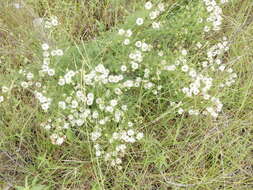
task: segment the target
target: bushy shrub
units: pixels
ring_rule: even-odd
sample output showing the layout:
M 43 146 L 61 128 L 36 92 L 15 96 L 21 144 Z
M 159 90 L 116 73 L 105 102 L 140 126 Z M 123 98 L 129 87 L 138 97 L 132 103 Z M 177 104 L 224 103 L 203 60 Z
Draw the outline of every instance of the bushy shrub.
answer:
M 142 9 L 127 18 L 125 23 L 113 29 L 108 33 L 90 42 L 60 49 L 54 43 L 47 41 L 41 41 L 41 64 L 30 64 L 21 69 L 19 73 L 22 81 L 14 85 L 32 93 L 41 106 L 39 111 L 43 113 L 43 122 L 39 125 L 46 130 L 53 144 L 64 146 L 64 140 L 75 138 L 72 131 L 81 132 L 85 140 L 91 141 L 96 157 L 103 159 L 114 167 L 122 168 L 122 160 L 130 147 L 137 143 L 141 143 L 145 135 L 141 128 L 149 122 L 143 113 L 152 106 L 154 116 L 170 114 L 175 118 L 191 116 L 198 117 L 202 115 L 217 119 L 223 107 L 221 98 L 223 89 L 232 85 L 237 77 L 233 70 L 232 65 L 226 57 L 226 53 L 229 49 L 230 41 L 224 36 L 218 36 L 216 32 L 222 30 L 222 5 L 225 1 L 219 3 L 214 0 L 192 1 L 181 0 L 171 6 L 160 3 L 147 2 Z M 49 18 L 40 20 L 48 35 L 54 35 L 55 29 L 59 23 L 56 16 Z M 0 101 L 2 105 L 11 87 L 2 86 Z M 158 108 L 157 103 L 162 104 L 158 114 L 154 114 Z

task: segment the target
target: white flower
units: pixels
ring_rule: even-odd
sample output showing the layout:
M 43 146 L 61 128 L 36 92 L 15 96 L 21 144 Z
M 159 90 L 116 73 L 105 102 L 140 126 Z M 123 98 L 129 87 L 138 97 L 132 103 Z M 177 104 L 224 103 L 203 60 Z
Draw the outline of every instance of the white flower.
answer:
M 88 93 L 87 96 L 88 99 L 93 100 L 94 98 L 94 94 L 92 93 Z
M 111 166 L 114 167 L 116 165 L 115 160 L 112 160 L 111 162 Z
M 196 45 L 199 49 L 203 46 L 202 45 L 199 41 Z
M 124 82 L 123 85 L 125 87 L 129 87 L 129 88 L 133 86 L 133 81 L 129 80 L 128 80 Z
M 88 106 L 89 104 L 89 106 L 93 104 L 93 99 L 88 99 L 86 102 Z
M 84 120 L 80 119 L 79 119 L 75 121 L 77 126 L 82 126 L 84 124 Z
M 103 102 L 101 98 L 97 98 L 96 100 L 96 104 L 102 104 L 102 102 Z
M 152 20 L 156 18 L 157 18 L 158 14 L 159 15 L 157 11 L 152 11 L 149 15 Z
M 55 140 L 59 137 L 57 134 L 53 133 L 50 137 L 50 139 L 51 139 L 53 144 L 55 144 Z
M 209 94 L 205 94 L 204 93 L 203 98 L 206 100 L 210 99 L 211 96 Z
M 210 27 L 209 26 L 205 26 L 204 28 L 204 32 L 209 32 L 210 31 Z
M 183 65 L 181 69 L 182 69 L 183 72 L 187 72 L 189 70 L 189 66 L 187 65 Z
M 149 48 L 148 44 L 144 43 L 142 43 L 141 49 L 143 50 L 141 51 L 145 51 L 144 52 L 149 50 Z
M 129 137 L 125 140 L 127 141 L 131 143 L 132 143 L 136 142 L 135 138 L 131 137 L 129 139 Z
M 107 122 L 103 119 L 99 121 L 100 126 L 101 125 L 103 125 Z
M 209 12 L 213 11 L 213 7 L 212 6 L 208 6 L 207 9 L 208 13 Z
M 221 65 L 219 68 L 220 71 L 224 71 L 226 66 L 225 65 Z
M 182 55 L 186 56 L 187 54 L 187 50 L 184 49 L 181 51 Z
M 228 0 L 222 0 L 220 1 L 222 5 L 223 4 L 224 4 L 228 2 Z
M 48 21 L 45 21 L 45 28 L 49 28 L 48 29 L 52 27 L 52 23 Z
M 137 26 L 138 25 L 142 25 L 144 23 L 144 19 L 142 18 L 137 18 L 136 21 Z
M 93 132 L 91 134 L 91 139 L 92 141 L 96 141 L 101 135 L 101 133 L 97 131 Z
M 165 11 L 165 8 L 163 3 L 160 3 L 159 2 L 158 7 L 161 12 Z
M 0 103 L 4 101 L 4 97 L 2 96 L 0 96 Z
M 178 113 L 178 114 L 182 115 L 180 114 L 183 114 L 184 110 L 181 108 L 179 108 Z
M 219 65 L 223 62 L 219 59 L 216 59 L 215 62 L 218 66 Z
M 149 2 L 146 2 L 145 5 L 145 9 L 150 10 L 152 8 L 152 4 L 149 0 Z
M 130 136 L 134 135 L 134 131 L 131 129 L 127 131 L 127 134 Z
M 56 53 L 58 56 L 62 56 L 63 54 L 63 50 L 59 49 L 57 51 L 56 49 Z
M 50 55 L 51 54 L 47 51 L 44 51 L 43 54 L 44 57 L 49 57 Z
M 131 127 L 133 126 L 133 123 L 132 122 L 128 122 L 128 126 Z
M 97 157 L 101 156 L 101 151 L 97 150 L 99 151 L 96 151 L 96 155 Z
M 55 74 L 55 70 L 53 69 L 49 69 L 48 72 L 49 77 L 50 76 L 54 76 Z
M 100 149 L 100 145 L 99 144 L 95 144 L 94 147 L 97 151 L 98 150 Z
M 194 88 L 192 89 L 191 89 L 194 95 L 198 95 L 199 93 L 199 89 L 198 88 Z
M 132 69 L 134 69 L 134 70 L 138 69 L 138 65 L 139 67 L 138 63 L 134 62 L 131 62 Z
M 60 145 L 64 142 L 64 138 L 63 137 L 59 137 L 59 139 L 58 137 L 55 144 Z
M 22 7 L 22 5 L 18 3 L 14 3 L 13 6 L 17 9 L 23 8 Z
M 128 107 L 127 109 L 127 105 L 122 105 L 121 108 L 122 110 L 127 111 Z
M 62 86 L 65 84 L 65 79 L 64 78 L 60 78 L 58 82 L 59 85 Z
M 4 93 L 8 92 L 9 88 L 8 90 L 8 87 L 4 86 L 2 88 L 2 92 Z
M 42 109 L 45 111 L 47 111 L 49 108 L 49 104 L 47 103 L 45 103 L 41 105 Z
M 24 88 L 27 88 L 28 87 L 28 83 L 26 82 L 21 82 L 21 86 Z
M 58 21 L 56 17 L 55 16 L 52 20 L 51 18 L 51 23 L 53 26 L 57 26 L 58 25 Z
M 129 39 L 125 39 L 123 43 L 125 45 L 129 45 L 130 44 L 130 40 Z
M 163 51 L 159 51 L 158 54 L 158 56 L 162 56 L 161 57 L 164 55 Z
M 51 53 L 52 56 L 56 56 L 57 55 L 57 51 L 56 50 L 52 50 Z
M 195 70 L 191 69 L 189 72 L 189 75 L 193 78 L 197 76 L 197 74 Z
M 66 109 L 66 103 L 64 101 L 60 101 L 58 104 L 60 108 L 64 109 L 62 110 Z
M 125 34 L 125 30 L 123 29 L 119 29 L 118 34 L 120 35 L 124 35 Z
M 51 128 L 52 127 L 48 124 L 43 127 L 47 130 L 50 130 Z
M 45 65 L 49 65 L 50 63 L 50 58 L 47 57 L 43 59 L 43 64 Z
M 141 41 L 137 41 L 135 44 L 136 47 L 140 48 L 142 46 L 142 42 Z
M 28 85 L 31 86 L 33 85 L 33 82 L 32 81 L 28 81 Z
M 170 66 L 165 66 L 164 69 L 169 71 L 173 71 L 176 70 L 176 66 L 174 65 L 168 65 Z
M 208 66 L 208 62 L 207 61 L 203 61 L 205 62 L 202 62 L 202 65 L 204 68 Z
M 71 107 L 73 108 L 77 108 L 78 106 L 78 102 L 75 100 L 74 99 L 71 103 Z
M 114 99 L 110 101 L 110 105 L 114 107 L 118 104 L 117 100 Z
M 188 110 L 189 115 L 194 115 L 195 114 L 195 110 L 190 109 L 189 112 Z
M 43 18 L 37 17 L 39 18 L 35 18 L 33 21 L 33 25 L 36 27 L 41 27 L 44 20 Z
M 49 49 L 49 45 L 47 43 L 43 43 L 41 46 L 44 51 L 47 51 Z
M 121 164 L 122 162 L 123 161 L 119 158 L 116 158 L 115 162 L 117 163 L 115 164 Z
M 237 74 L 236 73 L 232 73 L 234 74 L 231 74 L 232 79 L 233 78 L 237 78 Z
M 127 71 L 127 67 L 124 65 L 122 65 L 120 69 L 121 69 L 122 73 L 123 72 Z
M 106 106 L 105 109 L 106 111 L 112 113 L 113 111 L 113 107 L 111 106 Z
M 77 98 L 79 99 L 83 99 L 84 97 L 84 93 L 83 95 L 82 91 L 78 90 L 76 93 Z
M 99 115 L 98 111 L 94 111 L 92 114 L 92 118 L 97 119 Z
M 115 88 L 114 92 L 116 93 L 114 94 L 121 95 L 122 94 L 122 90 L 121 92 L 120 88 Z
M 160 23 L 156 22 L 153 22 L 152 24 L 152 28 L 155 29 L 159 29 L 160 27 Z
M 144 136 L 144 134 L 140 132 L 140 133 L 137 134 L 136 137 L 137 140 L 141 140 Z
M 132 32 L 129 28 L 126 32 L 126 37 L 131 37 L 132 36 Z

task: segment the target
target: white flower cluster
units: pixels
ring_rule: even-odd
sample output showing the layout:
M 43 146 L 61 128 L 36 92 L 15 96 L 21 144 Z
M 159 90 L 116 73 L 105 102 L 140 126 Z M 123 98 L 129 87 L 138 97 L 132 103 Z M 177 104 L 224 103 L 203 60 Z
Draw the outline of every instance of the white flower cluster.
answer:
M 54 69 L 50 67 L 51 57 L 58 56 L 63 56 L 63 51 L 61 49 L 57 49 L 50 51 L 50 47 L 47 43 L 43 43 L 41 46 L 41 47 L 43 51 L 43 63 L 41 68 L 40 73 L 41 76 L 45 76 L 46 73 L 49 76 L 54 76 L 55 74 L 55 69 Z
M 223 20 L 222 15 L 222 9 L 217 3 L 215 0 L 203 0 L 206 6 L 206 9 L 209 14 L 208 18 L 206 19 L 208 23 L 211 23 L 212 28 L 209 26 L 208 25 L 204 27 L 204 31 L 207 32 L 208 32 L 212 29 L 212 30 L 217 31 L 221 29 L 222 21 Z M 221 3 L 225 3 L 228 1 L 226 0 L 222 0 L 223 2 Z
M 60 86 L 64 86 L 65 84 L 69 84 L 73 83 L 73 79 L 72 81 L 73 77 L 78 73 L 72 70 L 70 70 L 68 71 L 67 72 L 63 77 L 60 77 L 58 83 Z
M 116 83 L 121 82 L 119 81 L 123 80 L 123 75 L 110 75 L 110 71 L 103 66 L 105 65 L 100 64 L 96 66 L 94 70 L 90 71 L 88 74 L 84 74 L 84 76 L 83 76 L 85 84 L 90 85 L 94 85 L 95 83 L 99 83 L 101 86 L 101 84 Z
M 58 19 L 56 16 L 52 16 L 48 19 L 44 20 L 43 19 L 45 28 L 49 29 L 58 25 L 59 24 Z
M 0 89 L 2 90 L 0 92 L 4 93 L 3 94 L 2 96 L 0 93 L 0 103 L 2 103 L 3 102 L 5 98 L 4 99 L 4 94 L 5 94 L 11 90 L 11 89 L 6 86 L 2 86 Z
M 205 114 L 209 113 L 211 116 L 215 118 L 218 117 L 218 113 L 222 111 L 223 104 L 220 102 L 219 98 L 212 97 L 211 100 L 211 102 L 215 105 L 212 107 L 207 107 L 205 112 L 204 110 L 204 114 Z
M 114 151 L 110 152 L 107 152 L 104 156 L 105 161 L 110 161 L 111 166 L 118 166 L 119 170 L 121 168 L 120 164 L 122 163 L 122 158 L 126 153 L 127 147 L 127 143 L 134 143 L 137 141 L 141 140 L 144 136 L 144 134 L 140 132 L 138 133 L 132 129 L 130 129 L 126 131 L 124 130 L 120 132 L 114 132 L 112 135 L 112 136 L 109 141 L 112 144 L 116 142 L 116 145 Z M 96 148 L 97 143 L 95 146 L 96 151 L 96 155 L 100 153 L 100 151 L 96 149 Z
M 36 91 L 34 92 L 36 99 L 38 99 L 41 105 L 41 107 L 44 111 L 48 111 L 49 108 L 51 104 L 52 99 L 50 98 L 45 97 L 42 93 Z
M 34 91 L 35 96 L 41 104 L 43 110 L 48 111 L 52 106 L 56 110 L 52 118 L 48 118 L 42 125 L 50 134 L 50 138 L 53 144 L 62 145 L 67 138 L 66 130 L 72 128 L 80 130 L 86 129 L 89 134 L 85 137 L 93 142 L 94 152 L 97 157 L 105 160 L 111 165 L 121 169 L 122 159 L 131 145 L 143 139 L 144 135 L 138 128 L 142 123 L 141 116 L 136 117 L 136 110 L 138 106 L 129 100 L 135 93 L 139 93 L 139 89 L 153 98 L 159 97 L 164 101 L 170 99 L 170 104 L 178 115 L 186 114 L 194 116 L 202 114 L 217 118 L 222 109 L 223 105 L 215 91 L 217 86 L 222 87 L 228 86 L 235 82 L 236 75 L 223 58 L 224 53 L 229 50 L 229 44 L 226 38 L 214 45 L 208 43 L 204 45 L 200 42 L 195 43 L 197 48 L 188 48 L 188 44 L 181 42 L 172 50 L 165 45 L 163 46 L 143 31 L 139 32 L 139 28 L 148 28 L 156 35 L 167 32 L 166 24 L 160 25 L 166 23 L 160 15 L 165 12 L 165 7 L 161 2 L 155 7 L 150 1 L 144 5 L 146 14 L 143 18 L 136 18 L 133 28 L 118 29 L 117 47 L 121 45 L 119 53 L 124 51 L 124 55 L 114 55 L 113 63 L 107 61 L 105 56 L 106 61 L 96 62 L 89 65 L 84 64 L 76 69 L 60 68 L 58 73 L 58 65 L 52 64 L 55 56 L 63 56 L 63 51 L 59 49 L 51 50 L 47 42 L 41 45 L 43 52 L 43 63 L 42 68 L 39 72 L 40 76 L 45 77 L 40 82 L 36 81 L 37 76 L 31 72 L 21 71 L 26 78 L 21 84 L 22 88 L 35 87 L 43 89 Z M 219 29 L 221 25 L 221 9 L 214 0 L 205 0 L 203 6 L 207 7 L 207 25 L 213 23 L 213 30 Z M 42 81 L 47 79 L 46 74 L 50 80 L 56 80 L 56 84 L 51 85 L 51 89 L 41 85 Z M 217 73 L 226 78 L 224 84 L 217 80 Z M 49 97 L 45 94 L 55 90 L 55 97 Z M 199 49 L 208 51 L 198 58 Z M 116 61 L 118 57 L 123 60 Z M 168 91 L 173 95 L 168 96 Z
M 182 67 L 182 72 L 188 72 L 189 76 L 191 77 L 193 82 L 187 87 L 182 88 L 182 91 L 187 97 L 198 96 L 200 95 L 204 100 L 208 101 L 210 100 L 213 106 L 206 107 L 206 110 L 202 113 L 206 115 L 209 114 L 214 118 L 218 117 L 218 113 L 222 111 L 223 104 L 221 102 L 218 98 L 213 96 L 209 93 L 213 86 L 221 86 L 219 87 L 229 86 L 235 82 L 235 78 L 237 77 L 236 73 L 233 73 L 233 69 L 229 67 L 228 63 L 221 63 L 223 62 L 221 58 L 223 54 L 229 50 L 229 44 L 226 37 L 223 37 L 222 41 L 212 46 L 207 50 L 207 56 L 206 60 L 201 62 L 203 69 L 199 71 L 200 73 L 197 72 L 191 68 L 185 63 Z M 227 79 L 225 76 L 225 84 L 222 83 L 214 85 L 215 79 L 209 76 L 206 76 L 201 73 L 205 73 L 209 70 L 210 75 L 212 72 L 215 76 L 217 72 L 224 72 L 228 73 Z M 194 115 L 192 111 L 188 110 L 190 115 Z M 202 47 L 201 43 L 197 43 L 199 47 Z M 199 110 L 196 111 L 199 113 Z
M 26 77 L 26 81 L 23 81 L 20 83 L 21 87 L 25 89 L 30 87 L 32 88 L 36 88 L 41 89 L 42 87 L 42 86 L 41 82 L 37 81 L 38 80 L 34 79 L 34 74 L 32 72 L 28 72 L 25 70 L 20 69 L 19 73 Z M 46 91 L 44 90 L 41 92 L 39 92 L 35 90 L 36 91 L 33 91 L 34 94 L 36 99 L 40 102 L 42 110 L 44 110 L 46 113 L 50 107 L 52 100 L 51 98 L 48 98 L 44 95 L 42 94 L 46 94 Z M 45 89 L 45 85 L 44 88 L 42 89 Z
M 152 10 L 150 13 L 149 14 L 149 18 L 152 20 L 154 20 L 160 16 L 165 10 L 165 5 L 163 3 L 159 3 L 156 8 L 157 9 L 153 9 L 153 11 L 152 9 L 153 7 L 153 6 L 151 2 L 147 2 L 145 5 L 145 9 L 150 10 Z M 161 26 L 161 22 L 159 21 L 152 21 L 152 28 L 155 29 L 159 29 Z
M 41 126 L 50 131 L 54 131 L 52 136 L 50 137 L 53 144 L 62 144 L 65 139 L 64 136 L 64 130 L 70 127 L 80 127 L 84 125 L 91 125 L 93 130 L 90 135 L 90 139 L 94 142 L 94 149 L 97 157 L 101 157 L 108 161 L 110 161 L 112 166 L 118 166 L 122 162 L 117 161 L 122 158 L 123 154 L 127 147 L 127 143 L 131 144 L 143 138 L 143 134 L 133 128 L 133 123 L 128 121 L 125 116 L 125 112 L 128 110 L 126 105 L 121 104 L 121 98 L 117 96 L 122 94 L 122 90 L 117 86 L 121 86 L 120 82 L 124 78 L 120 75 L 111 75 L 108 69 L 102 64 L 98 64 L 93 70 L 86 74 L 82 69 L 78 72 L 68 71 L 66 75 L 70 72 L 79 74 L 79 76 L 72 75 L 78 78 L 78 77 L 83 76 L 83 81 L 86 86 L 86 90 L 79 85 L 72 83 L 71 84 L 74 88 L 69 96 L 64 95 L 65 99 L 58 102 L 59 108 L 63 110 L 59 117 L 48 121 Z M 114 124 L 119 126 L 116 128 L 117 132 L 114 132 L 114 138 L 106 138 L 105 133 L 106 127 Z M 94 85 L 97 88 L 107 89 L 105 92 L 105 96 L 101 96 L 97 97 L 96 93 L 88 90 L 94 90 Z M 122 134 L 122 136 L 116 139 L 115 138 L 116 133 Z M 115 144 L 114 148 L 109 147 L 105 144 Z M 119 149 L 117 144 L 121 144 L 121 152 L 119 155 Z M 127 130 L 127 134 L 125 131 L 127 127 L 132 129 Z M 109 143 L 105 143 L 107 139 Z M 116 86 L 110 87 L 112 85 L 116 85 Z
M 130 29 L 126 30 L 122 29 L 121 28 L 118 32 L 119 35 L 126 37 L 124 41 L 123 40 L 123 44 L 127 46 L 128 45 L 129 45 L 131 41 L 130 40 L 129 38 L 132 36 L 132 30 Z
M 52 144 L 58 145 L 62 145 L 64 141 L 66 138 L 66 136 L 59 136 L 59 135 L 55 133 L 50 136 L 50 137 Z
M 39 17 L 34 19 L 33 21 L 33 25 L 36 27 L 40 27 L 44 28 L 48 30 L 48 29 L 52 29 L 60 24 L 59 23 L 57 16 L 56 18 L 56 16 L 52 16 L 49 18 L 43 18 Z
M 231 85 L 231 83 L 235 82 L 236 75 L 231 68 L 227 68 L 226 64 L 221 64 L 222 60 L 221 58 L 224 53 L 229 50 L 227 38 L 224 36 L 223 41 L 211 47 L 207 52 L 207 59 L 201 63 L 204 70 L 200 70 L 187 64 L 188 60 L 187 61 L 188 52 L 185 48 L 181 50 L 181 56 L 176 60 L 174 64 L 169 63 L 164 58 L 161 62 L 162 68 L 158 69 L 156 73 L 159 76 L 163 70 L 168 71 L 175 71 L 179 65 L 182 72 L 186 73 L 192 82 L 189 85 L 189 87 L 183 87 L 182 91 L 188 98 L 201 97 L 207 101 L 211 101 L 214 105 L 213 112 L 208 111 L 208 112 L 197 109 L 189 109 L 188 111 L 189 115 L 198 115 L 201 113 L 205 114 L 210 113 L 210 115 L 216 118 L 219 112 L 221 112 L 222 104 L 217 97 L 213 97 L 210 93 L 212 87 L 214 86 L 213 81 L 214 79 L 207 74 L 206 75 L 207 69 L 212 73 L 216 72 L 217 69 L 222 72 L 226 70 L 228 73 L 232 73 L 228 78 L 225 84 L 221 84 L 220 86 Z M 148 66 L 142 62 L 145 61 L 145 57 L 146 55 L 141 52 L 151 51 L 153 47 L 152 45 L 146 42 L 142 42 L 142 40 L 135 41 L 135 47 L 140 48 L 129 54 L 130 61 L 130 65 L 133 71 L 141 67 L 138 65 L 141 63 L 143 69 Z M 215 0 L 204 0 L 205 5 L 207 9 L 209 15 L 207 19 L 207 23 L 212 22 L 213 30 L 219 30 L 222 23 L 222 9 L 218 5 Z M 164 6 L 160 5 L 159 10 L 155 10 L 150 13 L 150 19 L 154 19 L 158 17 L 160 12 L 164 11 Z M 149 81 L 144 80 L 140 78 L 138 79 L 144 84 L 144 88 L 149 89 L 156 85 Z M 128 80 L 123 83 L 123 87 L 130 88 L 134 86 L 134 80 Z M 150 70 L 153 70 L 153 68 L 146 68 L 144 74 L 145 72 L 144 78 L 149 78 L 150 74 Z M 150 2 L 145 3 L 145 9 L 150 10 L 153 8 L 153 4 Z M 143 25 L 144 23 L 142 18 L 137 18 L 136 23 L 138 25 Z M 178 105 L 178 113 L 181 114 L 185 112 L 185 109 L 184 109 Z M 128 70 L 128 66 L 122 65 L 120 70 L 125 72 Z M 119 32 L 120 35 L 124 35 L 124 29 L 120 29 Z M 164 56 L 164 52 L 158 52 L 158 56 L 162 57 Z M 197 46 L 198 48 L 202 48 L 202 44 L 198 41 Z M 153 94 L 157 94 L 157 90 L 155 90 Z M 133 38 L 133 34 L 131 31 L 131 35 Z M 210 107 L 206 108 L 206 109 L 210 110 Z M 137 87 L 141 84 L 137 84 L 136 87 Z M 158 76 L 157 80 L 159 80 Z
M 159 15 L 165 11 L 165 5 L 163 3 L 159 3 L 156 8 L 157 9 L 153 9 L 149 14 L 150 19 L 154 20 L 155 19 L 158 17 L 159 17 Z M 145 9 L 150 10 L 154 7 L 153 6 L 152 1 L 151 3 L 150 1 L 145 4 Z
M 40 83 L 37 84 L 33 79 L 34 79 L 34 74 L 32 72 L 28 72 L 25 70 L 21 69 L 20 71 L 19 69 L 19 74 L 21 74 L 25 76 L 26 80 L 27 81 L 22 81 L 20 84 L 22 88 L 27 88 L 33 86 L 34 84 L 39 85 Z
M 59 56 L 63 56 L 63 51 L 60 49 L 56 49 L 50 50 L 50 47 L 48 43 L 43 43 L 41 44 L 41 48 L 43 51 L 43 62 L 41 68 L 42 69 L 38 71 L 38 76 L 35 73 L 30 71 L 28 72 L 22 69 L 18 72 L 24 76 L 26 80 L 20 83 L 21 87 L 25 89 L 29 87 L 38 89 L 42 89 L 40 91 L 36 90 L 33 91 L 34 94 L 36 99 L 40 102 L 41 106 L 42 109 L 46 112 L 49 110 L 52 100 L 51 98 L 47 98 L 45 94 L 47 93 L 45 89 L 48 87 L 46 86 L 42 86 L 42 78 L 39 82 L 36 78 L 40 77 L 51 76 L 55 76 L 56 73 L 55 70 L 51 64 L 52 57 Z M 43 18 L 42 20 L 46 27 L 47 28 L 51 28 L 58 25 L 58 22 L 57 17 L 54 16 L 52 17 L 46 21 Z

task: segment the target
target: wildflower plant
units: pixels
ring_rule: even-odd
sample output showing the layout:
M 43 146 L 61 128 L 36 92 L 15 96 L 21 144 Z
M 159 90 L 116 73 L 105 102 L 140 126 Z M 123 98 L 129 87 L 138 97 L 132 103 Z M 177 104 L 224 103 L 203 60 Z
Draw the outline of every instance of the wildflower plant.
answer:
M 203 115 L 218 119 L 223 107 L 221 91 L 235 82 L 237 76 L 233 69 L 233 65 L 226 58 L 226 53 L 229 49 L 230 42 L 226 36 L 216 36 L 216 32 L 222 29 L 222 7 L 226 1 L 205 0 L 197 1 L 190 1 L 180 0 L 179 2 L 170 6 L 161 2 L 149 1 L 144 4 L 142 9 L 127 18 L 125 23 L 111 31 L 106 36 L 90 42 L 64 49 L 59 49 L 56 44 L 48 41 L 40 41 L 41 64 L 21 69 L 19 73 L 23 79 L 18 85 L 22 88 L 32 92 L 44 114 L 44 121 L 39 125 L 46 130 L 52 143 L 63 146 L 70 136 L 72 130 L 82 132 L 85 139 L 92 142 L 93 154 L 113 167 L 122 168 L 122 163 L 127 152 L 134 145 L 142 142 L 146 138 L 143 129 L 147 122 L 142 110 L 147 108 L 142 106 L 142 101 L 148 101 L 156 107 L 156 102 L 162 101 L 164 106 L 162 110 L 168 114 L 172 114 L 174 118 L 190 116 L 195 117 Z M 47 34 L 51 35 L 59 23 L 56 16 L 42 21 Z M 0 105 L 4 100 L 4 94 L 9 89 L 3 86 L 0 95 Z

